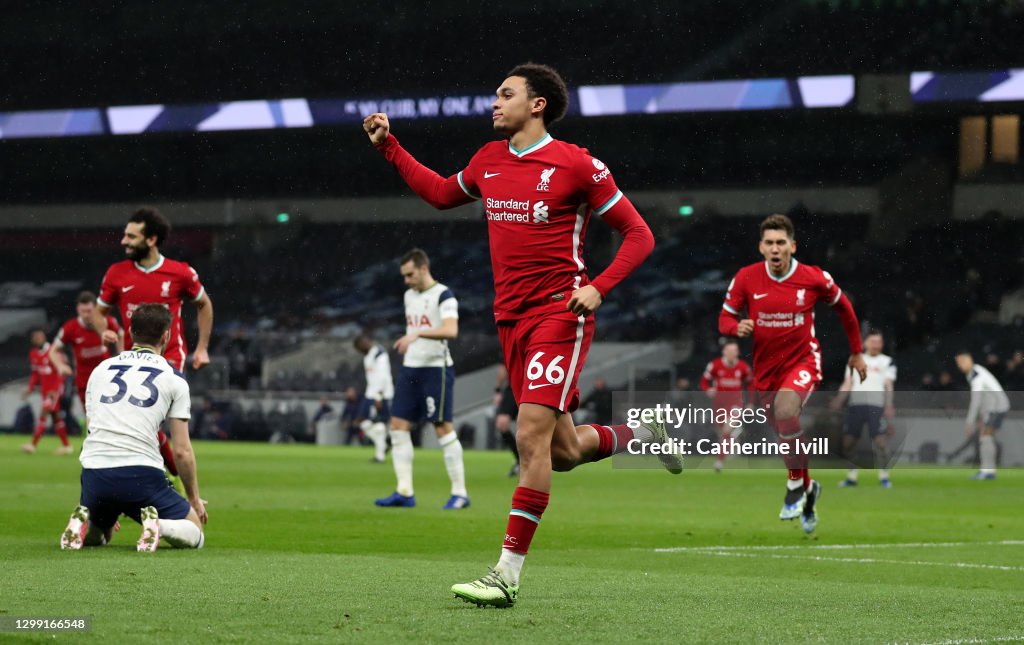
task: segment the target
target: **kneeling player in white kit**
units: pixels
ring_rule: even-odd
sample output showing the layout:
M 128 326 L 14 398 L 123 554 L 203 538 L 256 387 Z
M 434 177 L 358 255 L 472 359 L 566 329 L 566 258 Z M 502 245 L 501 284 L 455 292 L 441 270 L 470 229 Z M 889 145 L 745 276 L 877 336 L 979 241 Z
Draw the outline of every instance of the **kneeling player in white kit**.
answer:
M 119 516 L 124 513 L 142 525 L 142 533 L 137 545 L 137 551 L 151 552 L 156 550 L 161 538 L 174 547 L 200 548 L 204 545 L 203 526 L 207 520 L 205 506 L 199 495 L 195 462 L 188 431 L 190 412 L 189 387 L 182 375 L 174 370 L 161 355 L 170 335 L 171 314 L 165 306 L 158 304 L 142 304 L 133 312 L 130 329 L 134 344 L 131 350 L 105 360 L 96 367 L 89 379 L 86 391 L 86 408 L 88 431 L 80 456 L 82 465 L 80 505 L 75 509 L 61 538 L 61 549 L 75 549 L 106 544 L 110 540 Z M 169 425 L 180 476 L 188 496 L 188 501 L 169 486 L 164 474 L 157 435 L 165 418 Z

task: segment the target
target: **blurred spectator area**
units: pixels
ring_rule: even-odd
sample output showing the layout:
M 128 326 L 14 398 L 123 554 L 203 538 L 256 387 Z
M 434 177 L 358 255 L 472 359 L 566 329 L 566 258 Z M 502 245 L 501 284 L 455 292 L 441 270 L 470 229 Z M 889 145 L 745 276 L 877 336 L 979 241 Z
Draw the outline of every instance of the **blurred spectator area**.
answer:
M 452 288 L 460 302 L 460 337 L 451 344 L 457 371 L 463 374 L 500 360 L 492 314 L 493 289 L 484 221 L 399 222 L 212 227 L 175 230 L 165 252 L 188 261 L 198 270 L 215 306 L 214 365 L 197 382 L 210 388 L 337 392 L 363 381 L 361 359 L 349 342 L 363 328 L 387 346 L 404 333 L 403 291 L 397 260 L 406 249 L 419 245 L 431 256 L 434 275 Z M 915 230 L 897 247 L 868 243 L 869 216 L 854 213 L 821 215 L 796 206 L 791 213 L 796 223 L 799 260 L 827 268 L 854 303 L 864 326 L 882 328 L 901 368 L 901 386 L 937 370 L 960 343 L 995 352 L 1005 363 L 1019 347 L 1022 316 L 1020 310 L 1024 222 L 991 215 L 972 221 L 949 221 Z M 759 259 L 756 249 L 760 216 L 730 217 L 651 218 L 658 243 L 650 259 L 607 300 L 599 311 L 599 341 L 692 340 L 699 369 L 718 345 L 717 319 L 727 283 L 738 268 Z M 107 264 L 120 259 L 119 233 L 33 232 L 4 233 L 0 270 L 7 280 L 0 288 L 0 295 L 13 290 L 24 307 L 44 312 L 49 334 L 74 313 L 73 300 L 79 287 L 97 289 Z M 825 374 L 841 374 L 846 342 L 834 314 L 823 310 L 815 322 L 825 350 Z M 587 240 L 591 275 L 596 275 L 612 260 L 619 237 L 595 220 Z M 24 376 L 27 345 L 21 334 L 0 343 L 0 376 L 5 380 Z M 333 342 L 313 360 L 268 369 L 275 358 L 298 351 L 310 342 Z M 191 346 L 195 343 L 195 313 L 184 309 Z M 46 283 L 64 285 L 63 289 L 41 288 Z M 401 357 L 393 355 L 396 371 Z
M 84 3 L 33 3 L 11 12 L 0 43 L 0 72 L 20 79 L 4 100 L 11 108 L 72 107 L 84 104 L 139 104 L 200 99 L 219 100 L 338 94 L 340 88 L 352 96 L 374 95 L 400 88 L 406 91 L 492 87 L 506 69 L 519 60 L 556 61 L 571 84 L 677 81 L 682 74 L 699 78 L 1005 66 L 1023 63 L 1017 28 L 1024 16 L 1020 3 L 1003 0 L 790 0 L 768 3 L 752 0 L 732 0 L 727 6 L 712 0 L 628 2 L 621 0 L 568 0 L 557 3 L 511 3 L 496 13 L 490 5 L 438 0 L 425 11 L 421 3 L 405 0 L 390 3 L 386 21 L 357 7 L 321 0 L 305 1 L 298 10 L 282 12 L 276 3 L 260 0 L 237 7 L 209 0 L 181 4 L 145 0 L 108 7 Z M 496 67 L 493 45 L 496 33 L 507 43 L 503 63 Z M 366 74 L 387 59 L 387 74 Z M 566 39 L 583 56 L 565 56 Z M 428 61 L 451 61 L 452 65 L 440 70 Z M 557 25 L 559 38 L 537 24 Z M 431 56 L 422 55 L 423 42 L 430 42 Z

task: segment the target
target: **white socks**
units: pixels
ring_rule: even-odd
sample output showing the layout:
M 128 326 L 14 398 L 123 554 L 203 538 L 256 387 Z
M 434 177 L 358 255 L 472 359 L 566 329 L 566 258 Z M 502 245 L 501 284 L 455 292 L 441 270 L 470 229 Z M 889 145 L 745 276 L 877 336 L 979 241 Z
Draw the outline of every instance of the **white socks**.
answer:
M 439 443 L 442 448 L 445 465 L 451 484 L 451 495 L 467 497 L 463 459 L 463 450 L 456 432 L 453 431 L 439 438 Z
M 160 531 L 160 536 L 173 546 L 180 548 L 201 548 L 203 541 L 203 534 L 199 527 L 191 521 L 186 519 L 177 520 L 159 519 Z
M 635 439 L 643 443 L 648 443 L 654 440 L 654 432 L 645 425 L 640 425 L 640 426 L 632 430 Z
M 886 480 L 890 478 L 889 470 L 887 469 L 880 469 L 879 472 L 879 479 L 882 480 Z
M 410 433 L 405 431 L 391 430 L 390 434 L 392 445 L 392 460 L 397 482 L 396 491 L 402 496 L 410 496 L 414 495 L 413 484 L 413 446 Z M 442 448 L 445 465 L 451 484 L 451 494 L 466 497 L 466 489 L 462 447 L 455 432 L 452 432 L 439 438 L 439 442 Z
M 495 568 L 509 585 L 518 586 L 521 569 L 525 560 L 526 554 L 516 552 L 503 548 L 501 554 L 500 558 Z
M 858 470 L 855 468 L 848 470 L 847 478 L 849 481 L 856 482 L 858 481 Z
M 980 444 L 979 448 L 980 454 L 980 465 L 982 474 L 994 474 L 996 471 L 996 444 L 992 435 L 983 435 L 979 438 Z
M 390 435 L 392 446 L 392 460 L 397 482 L 396 490 L 399 494 L 407 497 L 413 495 L 413 445 L 409 431 L 391 430 Z
M 375 452 L 374 456 L 376 461 L 383 462 L 385 458 L 387 443 L 387 430 L 384 422 L 372 422 L 369 420 L 365 420 L 360 424 L 360 428 L 363 432 L 374 444 Z

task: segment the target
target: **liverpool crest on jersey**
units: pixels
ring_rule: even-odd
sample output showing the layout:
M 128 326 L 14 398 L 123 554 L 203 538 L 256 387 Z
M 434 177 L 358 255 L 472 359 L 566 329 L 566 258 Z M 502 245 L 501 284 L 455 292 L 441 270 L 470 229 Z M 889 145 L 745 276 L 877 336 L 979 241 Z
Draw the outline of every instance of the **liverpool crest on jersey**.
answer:
M 536 190 L 546 192 L 550 191 L 550 183 L 552 175 L 556 172 L 555 166 L 541 171 L 540 178 L 540 183 L 537 185 Z

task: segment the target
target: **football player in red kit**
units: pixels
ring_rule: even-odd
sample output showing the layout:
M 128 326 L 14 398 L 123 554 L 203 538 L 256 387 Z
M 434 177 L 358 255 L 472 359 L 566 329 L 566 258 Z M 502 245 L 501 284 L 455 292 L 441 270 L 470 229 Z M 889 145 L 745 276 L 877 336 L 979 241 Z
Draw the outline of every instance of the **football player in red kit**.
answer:
M 111 355 L 108 345 L 103 342 L 100 334 L 93 328 L 92 317 L 97 297 L 90 291 L 82 291 L 76 301 L 76 309 L 77 317 L 67 320 L 62 326 L 50 347 L 49 358 L 62 376 L 69 376 L 74 372 L 77 393 L 84 410 L 85 402 L 85 390 L 89 377 L 96 366 Z M 114 317 L 106 316 L 107 328 L 117 334 L 116 353 L 123 351 L 124 334 Z M 62 350 L 66 346 L 70 347 L 74 356 L 74 370 L 68 364 Z
M 797 248 L 793 224 L 786 215 L 771 215 L 762 222 L 759 249 L 765 261 L 742 267 L 729 285 L 719 320 L 719 332 L 725 335 L 754 338 L 754 387 L 782 444 L 788 445 L 788 453 L 784 458 L 788 471 L 787 489 L 780 516 L 783 521 L 800 517 L 804 531 L 811 533 L 818 522 L 815 507 L 821 492 L 821 485 L 809 477 L 807 452 L 801 452 L 804 446 L 799 416 L 804 403 L 822 379 L 820 346 L 814 332 L 814 304 L 821 300 L 836 309 L 848 339 L 850 350 L 848 365 L 863 380 L 866 376 L 859 326 L 853 307 L 829 273 L 821 268 L 800 263 L 793 256 Z
M 50 345 L 46 340 L 46 333 L 41 329 L 33 329 L 30 335 L 31 348 L 29 354 L 31 372 L 30 381 L 21 398 L 27 399 L 36 386 L 39 385 L 42 398 L 42 405 L 39 417 L 30 443 L 22 444 L 22 450 L 29 453 L 34 453 L 39 440 L 46 430 L 48 417 L 53 419 L 54 429 L 63 445 L 56 450 L 57 454 L 70 454 L 72 450 L 68 441 L 66 424 L 60 412 L 60 401 L 63 390 L 63 377 L 51 363 L 49 357 Z
M 732 409 L 744 409 L 744 391 L 749 390 L 752 382 L 752 372 L 748 363 L 739 358 L 739 344 L 734 340 L 728 340 L 722 347 L 722 356 L 708 363 L 700 381 L 700 387 L 711 399 L 716 418 L 726 418 L 724 423 L 716 424 L 723 448 L 722 453 L 717 457 L 714 468 L 716 472 L 720 472 L 724 466 L 725 454 L 725 446 L 742 431 L 742 426 L 733 421 Z
M 565 83 L 552 67 L 526 63 L 511 70 L 496 92 L 492 108 L 492 128 L 504 138 L 482 146 L 462 171 L 445 179 L 416 161 L 391 134 L 386 114 L 370 114 L 362 124 L 371 141 L 419 196 L 437 208 L 449 208 L 480 200 L 486 216 L 495 290 L 494 312 L 513 395 L 519 405 L 517 443 L 521 459 L 520 482 L 515 491 L 499 561 L 492 571 L 476 581 L 451 587 L 456 596 L 479 605 L 510 607 L 516 600 L 522 563 L 548 502 L 553 470 L 565 471 L 625 450 L 630 440 L 666 442 L 667 436 L 663 423 L 637 427 L 593 425 L 575 426 L 570 415 L 579 405 L 578 379 L 594 334 L 594 312 L 611 290 L 641 265 L 653 248 L 653 236 L 641 216 L 617 187 L 608 166 L 584 149 L 552 138 L 547 127 L 565 114 L 569 99 Z M 591 281 L 583 257 L 583 243 L 591 216 L 599 217 L 623 235 L 623 242 L 610 266 Z M 663 463 L 672 473 L 683 470 L 679 455 L 663 455 Z
M 208 348 L 213 322 L 213 306 L 195 271 L 186 263 L 167 258 L 160 253 L 159 246 L 169 235 L 171 227 L 166 218 L 155 208 L 143 207 L 133 213 L 125 227 L 121 243 L 127 259 L 110 266 L 103 279 L 99 297 L 93 313 L 93 325 L 107 343 L 116 342 L 116 336 L 107 329 L 106 316 L 113 306 L 119 307 L 122 325 L 129 329 L 132 312 L 140 305 L 146 303 L 165 304 L 172 315 L 169 341 L 162 355 L 174 369 L 183 372 L 188 351 L 184 336 L 181 316 L 182 302 L 188 300 L 197 308 L 198 340 L 192 362 L 193 369 L 200 369 L 209 363 Z M 162 429 L 159 434 L 159 445 L 165 464 L 172 475 L 178 476 L 172 449 Z M 125 347 L 130 349 L 132 345 L 130 333 L 126 333 Z

